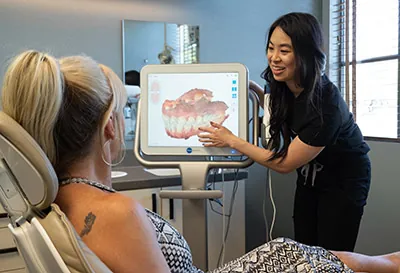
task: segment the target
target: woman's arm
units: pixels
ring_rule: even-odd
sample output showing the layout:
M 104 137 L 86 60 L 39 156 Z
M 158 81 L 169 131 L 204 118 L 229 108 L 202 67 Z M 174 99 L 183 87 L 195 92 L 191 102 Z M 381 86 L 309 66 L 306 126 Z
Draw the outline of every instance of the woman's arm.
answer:
M 308 145 L 303 142 L 297 136 L 290 144 L 288 148 L 288 152 L 285 158 L 280 158 L 269 161 L 268 159 L 272 157 L 273 153 L 272 151 L 262 148 L 256 146 L 250 143 L 239 138 L 235 138 L 231 140 L 230 147 L 246 155 L 258 163 L 262 165 L 280 173 L 289 173 L 306 164 L 315 158 L 325 147 L 316 147 Z
M 164 273 L 171 272 L 162 253 L 156 237 L 155 231 L 148 218 L 145 211 L 141 205 L 129 197 L 119 194 L 113 194 L 106 197 L 102 197 L 100 201 L 96 203 L 96 211 L 92 213 L 96 215 L 92 229 L 89 235 L 83 237 L 84 241 L 93 252 L 110 268 L 112 272 L 133 272 Z
M 335 143 L 340 133 L 343 116 L 341 110 L 336 104 L 337 97 L 326 97 L 322 113 L 317 113 L 305 118 L 307 122 L 302 126 L 301 130 L 297 132 L 298 136 L 291 142 L 287 149 L 287 153 L 286 157 L 273 160 L 268 160 L 274 155 L 273 151 L 264 149 L 253 145 L 235 136 L 226 128 L 216 123 L 211 122 L 211 127 L 201 127 L 200 130 L 209 134 L 198 133 L 201 142 L 207 147 L 230 147 L 249 157 L 260 164 L 279 172 L 284 173 L 288 173 L 306 164 L 312 160 L 323 150 L 325 146 Z
M 399 273 L 400 261 L 400 252 L 397 252 L 385 255 L 379 256 L 369 256 L 356 253 L 346 252 L 330 251 L 334 254 L 344 263 L 350 268 L 357 273 L 365 272 L 372 273 Z
M 306 164 L 316 157 L 325 147 L 316 147 L 308 145 L 303 142 L 297 137 L 293 140 L 289 146 L 287 156 L 281 160 L 281 158 L 269 161 L 268 159 L 273 156 L 273 151 L 258 147 L 234 135 L 226 128 L 221 125 L 211 122 L 211 125 L 215 128 L 205 127 L 198 128 L 202 131 L 208 134 L 201 133 L 198 135 L 201 142 L 203 142 L 205 147 L 230 147 L 249 157 L 253 160 L 262 165 L 281 173 L 288 173 Z

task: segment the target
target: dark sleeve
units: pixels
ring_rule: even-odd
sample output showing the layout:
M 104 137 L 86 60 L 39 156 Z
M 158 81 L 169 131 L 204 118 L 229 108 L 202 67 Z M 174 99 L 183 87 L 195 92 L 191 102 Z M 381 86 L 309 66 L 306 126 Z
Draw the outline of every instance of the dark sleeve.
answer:
M 320 147 L 331 145 L 335 143 L 339 135 L 342 122 L 342 115 L 340 109 L 334 102 L 328 103 L 323 103 L 322 109 L 322 113 L 318 113 L 315 109 L 313 112 L 315 113 L 310 114 L 310 119 L 300 132 L 297 133 L 301 141 L 311 146 Z

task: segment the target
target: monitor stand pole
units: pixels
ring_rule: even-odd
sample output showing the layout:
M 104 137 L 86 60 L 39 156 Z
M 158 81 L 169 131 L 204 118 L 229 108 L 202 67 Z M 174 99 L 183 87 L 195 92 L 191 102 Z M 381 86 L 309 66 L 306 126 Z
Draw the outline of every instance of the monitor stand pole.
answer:
M 222 198 L 222 192 L 217 190 L 205 190 L 207 175 L 210 167 L 208 163 L 202 162 L 181 162 L 179 166 L 181 172 L 182 182 L 182 191 L 160 191 L 160 198 L 182 199 L 183 205 L 182 209 L 183 223 L 183 235 L 191 249 L 194 265 L 200 269 L 206 271 L 208 270 L 208 247 L 207 224 L 207 200 L 210 199 Z

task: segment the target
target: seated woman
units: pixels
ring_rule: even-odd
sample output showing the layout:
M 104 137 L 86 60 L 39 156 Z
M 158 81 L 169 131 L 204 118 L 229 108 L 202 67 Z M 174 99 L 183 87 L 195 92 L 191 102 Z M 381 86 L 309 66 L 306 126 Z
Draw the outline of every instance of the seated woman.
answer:
M 60 187 L 56 202 L 67 216 L 86 244 L 113 272 L 202 272 L 193 266 L 190 250 L 184 238 L 166 221 L 159 216 L 145 209 L 135 200 L 115 192 L 111 186 L 111 167 L 117 161 L 121 162 L 124 121 L 122 112 L 126 101 L 126 94 L 123 84 L 113 71 L 104 65 L 100 65 L 90 58 L 82 56 L 69 57 L 58 60 L 47 54 L 35 51 L 26 51 L 16 57 L 9 66 L 4 79 L 2 94 L 2 110 L 18 122 L 39 144 L 53 164 L 60 181 Z M 318 247 L 313 247 L 300 244 L 289 239 L 280 238 L 264 245 L 212 272 L 216 273 L 229 272 L 349 272 L 358 271 L 387 273 L 396 272 L 399 264 L 398 253 L 377 257 L 373 257 L 350 253 L 337 252 L 333 253 Z

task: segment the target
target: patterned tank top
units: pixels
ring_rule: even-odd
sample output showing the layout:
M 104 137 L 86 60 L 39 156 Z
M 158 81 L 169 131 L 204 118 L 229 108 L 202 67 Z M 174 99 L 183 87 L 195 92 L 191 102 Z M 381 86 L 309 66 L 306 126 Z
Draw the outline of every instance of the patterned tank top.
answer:
M 278 238 L 263 245 L 228 263 L 208 273 L 229 273 L 233 272 L 242 273 L 287 273 L 291 272 L 312 273 L 354 273 L 334 255 L 330 252 L 320 247 L 307 246 L 286 238 Z M 194 266 L 190 249 L 186 241 L 183 237 L 170 223 L 160 216 L 146 209 L 147 215 L 155 229 L 159 245 L 172 273 L 205 273 Z

